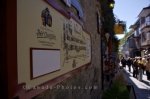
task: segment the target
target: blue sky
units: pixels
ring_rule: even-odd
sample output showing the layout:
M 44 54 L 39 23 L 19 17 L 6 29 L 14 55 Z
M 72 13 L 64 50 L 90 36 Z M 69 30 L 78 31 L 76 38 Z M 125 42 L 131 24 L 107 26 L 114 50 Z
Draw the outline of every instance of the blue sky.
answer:
M 144 7 L 146 7 L 150 5 L 150 0 L 115 0 L 115 6 L 113 11 L 114 13 L 117 17 L 118 18 L 121 20 L 126 21 L 127 29 L 128 32 L 129 30 L 130 25 L 134 24 L 138 18 L 138 15 Z

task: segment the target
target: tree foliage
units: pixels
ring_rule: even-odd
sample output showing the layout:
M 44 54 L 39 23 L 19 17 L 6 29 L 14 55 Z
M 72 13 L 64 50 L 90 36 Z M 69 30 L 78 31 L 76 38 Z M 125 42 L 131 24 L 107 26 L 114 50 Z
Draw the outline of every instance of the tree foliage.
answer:
M 116 52 L 118 52 L 119 45 L 119 41 L 117 37 L 115 35 L 114 28 L 114 24 L 115 26 L 116 21 L 115 17 L 113 13 L 113 9 L 109 6 L 110 2 L 114 2 L 114 0 L 100 0 L 101 5 L 101 9 L 102 21 L 102 26 L 103 32 L 105 32 L 106 34 L 106 32 L 110 33 L 111 38 L 112 42 L 113 51 Z
M 103 26 L 102 26 L 104 30 L 105 31 L 111 33 L 113 36 L 114 34 L 114 30 L 115 18 L 113 12 L 113 10 L 114 9 L 110 8 L 109 4 L 111 3 L 107 0 L 100 0 L 101 4 L 101 9 L 102 9 L 101 13 L 103 18 L 102 21 Z

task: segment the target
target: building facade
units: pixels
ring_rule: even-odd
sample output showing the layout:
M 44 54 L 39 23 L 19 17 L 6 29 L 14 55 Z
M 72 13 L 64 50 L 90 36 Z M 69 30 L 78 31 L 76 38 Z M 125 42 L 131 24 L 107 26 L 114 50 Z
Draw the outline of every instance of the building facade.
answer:
M 139 27 L 141 34 L 141 52 L 142 56 L 149 54 L 150 54 L 150 6 L 143 8 L 139 15 L 138 16 L 140 20 L 140 29 Z
M 138 20 L 133 24 L 135 25 L 131 25 L 130 28 L 132 29 L 129 34 L 132 34 L 125 37 L 127 38 L 126 41 L 126 42 L 124 46 L 127 46 L 126 47 L 126 48 L 124 47 L 124 51 L 125 49 L 127 53 L 128 51 L 128 56 L 126 57 L 134 57 L 139 56 L 144 57 L 145 55 L 149 55 L 150 53 L 150 39 L 149 41 L 150 37 L 150 7 L 147 7 L 143 8 L 141 12 L 140 12 L 138 16 Z

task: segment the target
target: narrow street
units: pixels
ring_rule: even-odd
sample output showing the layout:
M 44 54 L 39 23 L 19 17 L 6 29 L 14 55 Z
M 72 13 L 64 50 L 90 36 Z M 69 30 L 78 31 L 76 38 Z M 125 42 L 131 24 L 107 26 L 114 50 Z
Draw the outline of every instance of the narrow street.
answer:
M 128 67 L 125 68 L 127 69 L 123 69 L 124 75 L 125 78 L 129 85 L 133 85 L 136 97 L 136 99 L 150 99 L 150 81 L 148 81 L 146 76 L 144 73 L 143 77 L 143 81 L 142 82 L 137 79 L 133 77 L 133 70 L 131 67 L 131 71 L 130 73 Z

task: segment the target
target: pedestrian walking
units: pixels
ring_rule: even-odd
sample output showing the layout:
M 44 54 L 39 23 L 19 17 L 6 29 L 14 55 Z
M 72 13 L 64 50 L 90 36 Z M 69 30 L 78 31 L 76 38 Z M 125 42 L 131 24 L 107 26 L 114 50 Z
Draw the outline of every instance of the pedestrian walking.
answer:
M 139 71 L 138 70 L 138 61 L 136 57 L 133 63 L 133 77 L 137 78 L 138 76 Z
M 144 74 L 145 74 L 146 66 L 147 61 L 146 58 L 142 58 L 142 62 L 143 66 L 142 65 L 143 73 Z
M 147 61 L 146 66 L 146 70 L 147 80 L 150 80 L 150 58 L 148 58 Z
M 126 67 L 126 59 L 125 61 L 124 56 L 121 60 L 122 67 Z
M 132 61 L 130 57 L 129 57 L 126 63 L 127 63 L 128 69 L 129 67 L 129 72 L 131 72 L 131 67 Z
M 143 70 L 144 64 L 141 57 L 138 59 L 138 63 L 139 71 L 138 80 L 142 81 L 143 75 Z

